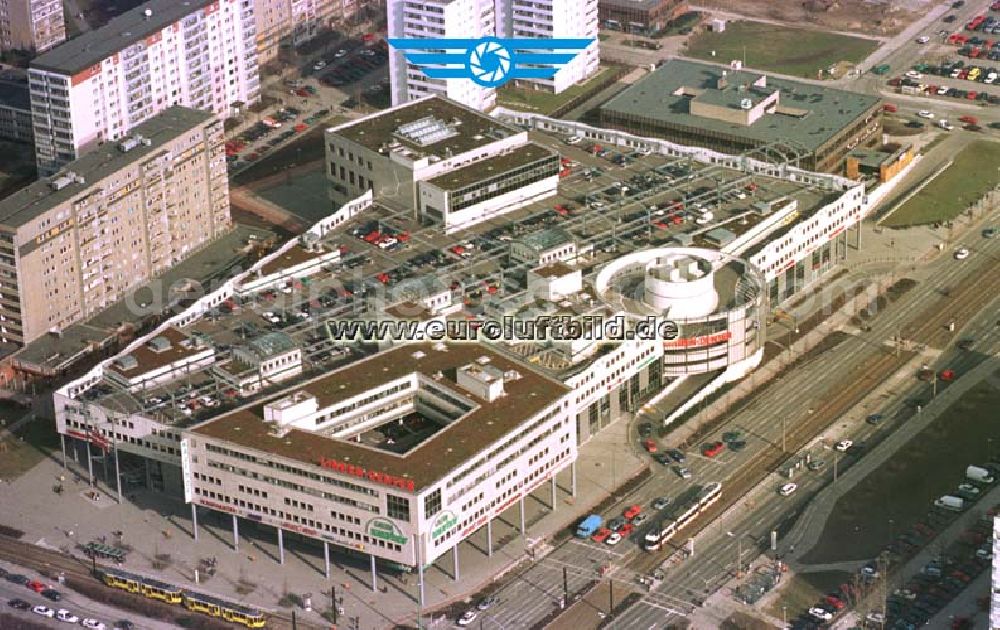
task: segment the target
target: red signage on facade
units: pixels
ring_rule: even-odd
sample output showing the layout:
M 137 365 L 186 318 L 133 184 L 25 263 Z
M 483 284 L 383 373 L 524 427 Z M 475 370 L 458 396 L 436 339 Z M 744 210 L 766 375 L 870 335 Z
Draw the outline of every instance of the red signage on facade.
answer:
M 101 72 L 101 64 L 99 63 L 75 75 L 74 74 L 71 80 L 71 85 L 75 86 L 94 77 L 99 75 Z
M 664 348 L 689 348 L 713 345 L 731 339 L 731 331 L 725 331 L 716 334 L 677 339 L 663 342 Z
M 358 466 L 337 460 L 325 458 L 320 458 L 319 463 L 321 467 L 329 469 L 344 474 L 368 479 L 375 482 L 394 487 L 411 492 L 415 491 L 415 481 L 408 479 L 394 476 L 378 471 L 365 469 L 364 467 Z

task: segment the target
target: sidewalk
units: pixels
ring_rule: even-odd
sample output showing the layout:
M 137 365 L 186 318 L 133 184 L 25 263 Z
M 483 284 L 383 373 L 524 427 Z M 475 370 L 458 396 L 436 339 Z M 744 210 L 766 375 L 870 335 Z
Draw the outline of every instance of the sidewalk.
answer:
M 285 533 L 285 564 L 279 565 L 274 528 L 256 527 L 249 521 L 240 521 L 240 552 L 233 551 L 231 520 L 202 511 L 199 518 L 199 540 L 191 538 L 190 510 L 178 500 L 144 490 L 126 490 L 127 500 L 119 506 L 105 483 L 99 481 L 100 500 L 88 498 L 86 481 L 73 484 L 74 472 L 86 479 L 88 468 L 75 462 L 70 454 L 70 470 L 65 473 L 57 460 L 48 459 L 11 483 L 0 486 L 0 504 L 19 506 L 19 510 L 6 510 L 0 523 L 25 532 L 24 541 L 49 548 L 68 549 L 101 537 L 116 541 L 111 531 L 123 530 L 125 543 L 133 547 L 123 568 L 188 587 L 194 585 L 194 570 L 203 558 L 218 557 L 217 575 L 196 587 L 206 593 L 252 602 L 259 607 L 273 610 L 284 593 L 328 593 L 332 584 L 344 599 L 345 616 L 359 616 L 361 628 L 381 628 L 412 619 L 417 610 L 418 590 L 416 575 L 399 574 L 379 566 L 377 578 L 378 592 L 373 591 L 368 556 L 350 555 L 331 546 L 331 580 L 324 579 L 323 549 L 292 534 Z M 441 556 L 425 574 L 426 611 L 467 598 L 528 558 L 529 549 L 544 550 L 547 539 L 578 519 L 580 511 L 601 501 L 646 464 L 627 447 L 628 423 L 622 420 L 608 427 L 581 447 L 577 463 L 577 497 L 570 496 L 570 470 L 558 475 L 556 511 L 551 510 L 550 484 L 544 483 L 525 500 L 527 536 L 521 537 L 517 503 L 493 521 L 494 554 L 487 558 L 485 526 L 459 546 L 460 580 L 454 580 L 452 553 Z M 314 613 L 298 610 L 300 622 L 322 624 L 319 613 L 327 610 L 326 600 L 316 594 Z M 68 479 L 65 492 L 57 496 L 51 489 L 62 474 Z M 170 558 L 166 568 L 154 569 L 156 556 L 166 554 Z M 240 582 L 251 582 L 251 594 L 236 592 Z M 104 469 L 98 462 L 94 469 L 100 479 Z

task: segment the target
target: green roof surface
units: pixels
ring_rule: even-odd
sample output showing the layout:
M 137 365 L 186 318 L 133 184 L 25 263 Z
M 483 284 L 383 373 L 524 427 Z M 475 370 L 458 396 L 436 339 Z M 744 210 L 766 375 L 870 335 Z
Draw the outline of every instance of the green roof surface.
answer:
M 795 142 L 811 151 L 816 150 L 880 101 L 878 97 L 801 82 L 777 78 L 759 72 L 744 70 L 736 71 L 709 64 L 673 59 L 664 63 L 655 71 L 617 95 L 601 107 L 602 114 L 610 113 L 638 116 L 669 126 L 695 128 L 754 140 L 764 143 L 780 140 Z M 785 108 L 809 111 L 805 116 L 792 116 L 779 113 L 768 114 L 750 126 L 689 114 L 689 100 L 694 97 L 704 102 L 738 107 L 743 94 L 757 102 L 775 89 L 781 90 L 778 109 Z M 715 86 L 723 71 L 727 72 L 728 89 L 718 90 Z M 766 75 L 766 88 L 756 88 L 750 85 L 762 75 Z M 679 93 L 682 86 L 701 93 L 695 97 Z M 745 93 L 738 90 L 739 84 L 747 85 Z

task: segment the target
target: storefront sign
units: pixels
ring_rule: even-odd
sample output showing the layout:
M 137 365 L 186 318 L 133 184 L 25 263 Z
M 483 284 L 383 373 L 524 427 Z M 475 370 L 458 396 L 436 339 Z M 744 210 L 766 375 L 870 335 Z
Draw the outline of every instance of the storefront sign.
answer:
M 449 511 L 444 511 L 436 518 L 432 526 L 432 531 L 431 535 L 432 539 L 436 539 L 451 530 L 458 522 L 457 516 L 453 513 Z
M 397 544 L 404 545 L 408 542 L 407 538 L 393 522 L 384 518 L 375 518 L 370 520 L 367 526 L 367 531 L 369 536 Z
M 664 341 L 663 346 L 668 349 L 677 348 L 689 348 L 713 345 L 720 342 L 729 340 L 732 336 L 730 331 L 723 332 L 709 335 L 685 338 L 681 338 L 670 341 Z
M 368 479 L 371 481 L 394 487 L 403 490 L 411 492 L 415 492 L 415 481 L 408 479 L 394 476 L 374 470 L 368 470 L 363 467 L 332 459 L 324 458 L 320 458 L 319 462 L 319 466 L 344 474 Z

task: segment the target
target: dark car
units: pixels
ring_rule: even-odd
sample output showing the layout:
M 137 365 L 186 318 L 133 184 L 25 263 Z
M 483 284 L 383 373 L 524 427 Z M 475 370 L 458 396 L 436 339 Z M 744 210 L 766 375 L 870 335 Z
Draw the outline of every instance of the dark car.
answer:
M 56 602 L 61 601 L 61 594 L 55 589 L 49 588 L 42 590 L 40 594 L 51 601 Z
M 9 574 L 5 576 L 6 580 L 12 583 L 21 585 L 25 585 L 31 580 L 27 576 L 20 574 Z
M 31 607 L 29 603 L 19 598 L 15 598 L 8 601 L 8 606 L 22 611 L 27 610 Z
M 135 630 L 135 625 L 131 621 L 125 620 L 120 620 L 114 623 L 113 630 Z
M 654 460 L 661 464 L 665 466 L 671 463 L 671 458 L 665 453 L 654 453 L 652 456 Z
M 678 463 L 685 463 L 686 459 L 685 455 L 681 451 L 677 449 L 670 449 L 665 452 L 672 460 Z
M 638 433 L 641 438 L 649 438 L 652 434 L 652 424 L 647 422 L 638 425 Z
M 878 425 L 883 421 L 884 417 L 881 413 L 873 413 L 866 417 L 866 422 L 871 425 Z

